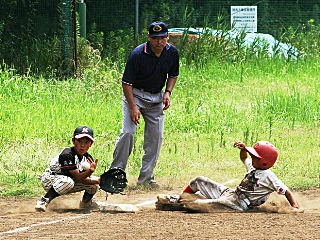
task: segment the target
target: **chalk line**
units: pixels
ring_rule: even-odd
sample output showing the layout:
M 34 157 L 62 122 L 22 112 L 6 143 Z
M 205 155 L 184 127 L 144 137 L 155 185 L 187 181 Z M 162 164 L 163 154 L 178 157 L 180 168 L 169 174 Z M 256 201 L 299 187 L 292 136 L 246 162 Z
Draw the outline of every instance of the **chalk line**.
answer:
M 82 218 L 87 216 L 91 214 L 86 214 L 84 215 L 78 216 L 66 218 L 49 222 L 42 222 L 34 224 L 32 224 L 29 226 L 24 227 L 16 228 L 15 229 L 4 232 L 0 232 L 0 235 L 8 234 L 12 233 L 16 233 L 24 231 L 26 231 L 31 228 L 34 227 L 42 225 L 48 225 L 53 224 L 67 220 L 77 219 L 78 218 Z
M 58 223 L 66 220 L 70 220 L 74 219 L 87 217 L 87 216 L 91 214 L 86 214 L 84 215 L 71 217 L 58 220 L 56 220 L 48 222 L 42 222 L 34 224 L 29 225 L 29 226 L 17 228 L 4 232 L 0 232 L 0 235 L 8 234 L 17 233 L 29 230 L 30 228 L 39 226 L 44 225 L 48 225 Z M 136 207 L 148 205 L 156 202 L 158 200 L 155 200 L 151 199 L 153 200 L 148 200 L 137 204 L 135 205 Z M 4 215 L 3 217 L 5 217 Z
M 156 202 L 158 200 L 149 200 L 144 202 L 134 205 L 138 207 L 141 206 L 148 205 Z

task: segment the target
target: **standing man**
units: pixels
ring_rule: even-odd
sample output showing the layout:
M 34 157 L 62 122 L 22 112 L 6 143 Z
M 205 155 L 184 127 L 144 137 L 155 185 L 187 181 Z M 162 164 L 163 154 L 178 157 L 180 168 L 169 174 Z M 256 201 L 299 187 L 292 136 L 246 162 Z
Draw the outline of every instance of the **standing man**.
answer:
M 137 185 L 145 185 L 154 188 L 158 188 L 159 186 L 154 179 L 154 171 L 160 151 L 163 138 L 164 124 L 164 111 L 170 107 L 170 96 L 179 74 L 179 57 L 178 50 L 172 45 L 168 43 L 168 29 L 165 23 L 161 22 L 153 22 L 149 27 L 148 41 L 138 46 L 130 53 L 122 79 L 122 86 L 123 90 L 122 99 L 122 130 L 117 140 L 110 168 L 118 167 L 125 170 L 128 159 L 132 151 L 136 129 L 142 115 L 145 123 L 144 134 L 144 142 L 143 146 L 144 152 Z

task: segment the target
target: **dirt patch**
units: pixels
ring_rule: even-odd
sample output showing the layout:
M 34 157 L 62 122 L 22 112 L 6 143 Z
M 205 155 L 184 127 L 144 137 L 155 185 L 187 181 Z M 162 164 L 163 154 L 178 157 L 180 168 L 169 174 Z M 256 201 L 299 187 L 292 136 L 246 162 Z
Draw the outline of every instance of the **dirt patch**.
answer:
M 1 198 L 0 205 L 0 223 L 2 227 L 0 233 L 0 239 L 320 239 L 320 189 L 312 189 L 307 191 L 294 193 L 301 207 L 305 209 L 304 213 L 295 214 L 290 212 L 285 198 L 277 195 L 272 195 L 267 203 L 260 208 L 253 212 L 242 213 L 230 211 L 215 211 L 208 213 L 191 213 L 179 211 L 163 211 L 155 210 L 155 201 L 158 194 L 175 194 L 179 191 L 136 191 L 126 192 L 126 195 L 109 195 L 107 202 L 105 198 L 105 193 L 101 191 L 96 196 L 96 200 L 110 203 L 124 203 L 139 206 L 140 211 L 133 213 L 105 213 L 94 211 L 88 212 L 77 208 L 81 195 L 65 196 L 60 197 L 51 202 L 49 211 L 42 213 L 35 212 L 34 207 L 37 199 Z

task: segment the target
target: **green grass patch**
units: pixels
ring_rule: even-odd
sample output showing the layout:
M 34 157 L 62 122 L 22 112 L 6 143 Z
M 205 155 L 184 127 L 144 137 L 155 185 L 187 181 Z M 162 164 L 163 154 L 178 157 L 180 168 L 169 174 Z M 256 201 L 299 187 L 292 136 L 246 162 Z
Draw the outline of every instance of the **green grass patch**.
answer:
M 181 73 L 171 98 L 172 105 L 165 113 L 165 131 L 163 144 L 157 166 L 155 170 L 156 180 L 168 189 L 182 187 L 188 183 L 190 179 L 199 175 L 207 176 L 216 181 L 232 186 L 237 185 L 244 175 L 244 168 L 239 158 L 239 150 L 233 148 L 233 142 L 238 139 L 250 145 L 259 140 L 269 140 L 279 149 L 279 158 L 272 170 L 292 189 L 303 189 L 320 186 L 319 128 L 320 124 L 320 91 L 318 59 L 295 62 L 287 62 L 280 59 L 261 59 L 231 63 L 214 60 L 201 66 L 187 63 L 181 58 Z M 97 139 L 89 152 L 100 161 L 96 174 L 101 174 L 111 164 L 114 145 L 121 128 L 121 78 L 123 68 L 119 68 L 119 63 L 115 69 L 110 64 L 97 66 L 84 72 L 81 78 L 61 80 L 17 75 L 10 68 L 0 72 L 0 107 L 0 137 L 2 145 L 0 159 L 0 196 L 17 196 L 30 197 L 39 196 L 43 191 L 37 175 L 42 173 L 48 165 L 50 159 L 60 152 L 64 147 L 70 146 L 73 130 L 79 125 L 86 124 L 93 128 Z M 138 127 L 133 151 L 128 162 L 127 171 L 131 187 L 135 183 L 141 164 L 143 137 L 143 121 Z

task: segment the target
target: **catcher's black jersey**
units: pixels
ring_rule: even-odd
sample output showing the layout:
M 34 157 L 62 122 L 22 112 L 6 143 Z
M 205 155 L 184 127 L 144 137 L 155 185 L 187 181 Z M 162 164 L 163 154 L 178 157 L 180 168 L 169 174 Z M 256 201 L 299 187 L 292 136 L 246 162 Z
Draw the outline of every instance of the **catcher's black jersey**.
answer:
M 66 148 L 60 153 L 59 158 L 59 162 L 61 166 L 61 174 L 72 177 L 71 172 L 70 174 L 69 170 L 73 170 L 78 169 L 79 162 L 80 163 L 83 159 L 84 158 L 89 158 L 89 156 L 92 160 L 93 158 L 89 153 L 85 153 L 84 155 L 79 157 L 76 153 L 74 147 L 68 147 L 70 148 Z

